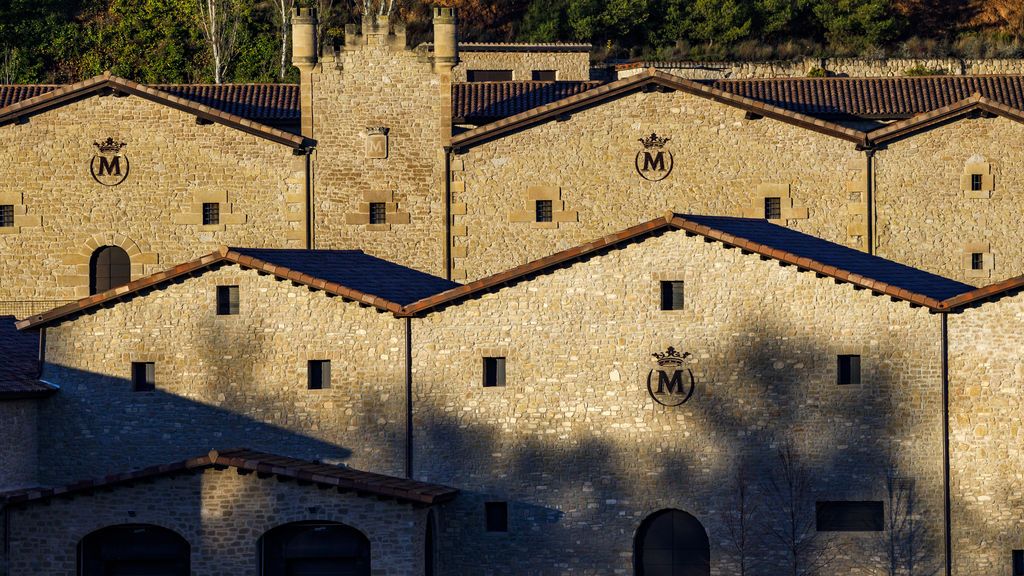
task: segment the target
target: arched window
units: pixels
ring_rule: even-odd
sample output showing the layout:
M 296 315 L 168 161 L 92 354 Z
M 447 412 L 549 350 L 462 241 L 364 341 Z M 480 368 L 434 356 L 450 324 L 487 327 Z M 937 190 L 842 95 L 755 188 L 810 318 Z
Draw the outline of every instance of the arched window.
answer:
M 94 251 L 90 264 L 90 294 L 96 294 L 127 283 L 131 280 L 131 265 L 129 256 L 122 248 L 114 246 L 104 246 Z
M 188 576 L 190 572 L 190 545 L 183 537 L 171 530 L 157 526 L 141 524 L 127 524 L 107 527 L 88 534 L 78 543 L 78 576 Z
M 682 511 L 669 509 L 653 513 L 641 523 L 634 545 L 635 570 L 636 576 L 710 576 L 710 548 L 707 533 L 699 521 L 691 515 Z
M 336 522 L 297 522 L 276 527 L 266 532 L 258 542 L 260 576 L 316 576 L 328 574 L 343 576 L 370 576 L 370 543 L 366 536 L 354 528 Z

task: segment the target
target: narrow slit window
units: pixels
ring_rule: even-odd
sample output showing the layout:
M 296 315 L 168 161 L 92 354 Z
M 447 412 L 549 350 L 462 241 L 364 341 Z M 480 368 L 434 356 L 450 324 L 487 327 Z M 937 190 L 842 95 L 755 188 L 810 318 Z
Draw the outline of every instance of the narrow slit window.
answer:
M 509 81 L 513 80 L 513 70 L 467 70 L 467 80 L 470 82 L 486 82 Z
M 1024 550 L 1012 550 L 1012 576 L 1024 576 Z
M 665 311 L 682 310 L 684 305 L 684 281 L 661 281 L 661 310 Z
M 14 205 L 0 205 L 0 227 L 14 227 Z
M 971 270 L 984 270 L 984 253 L 971 253 Z
M 858 355 L 838 355 L 838 385 L 844 385 L 861 384 L 861 357 Z
M 982 191 L 983 179 L 981 174 L 971 174 L 971 191 Z
M 220 224 L 220 203 L 203 203 L 203 225 L 216 225 Z
M 489 532 L 508 532 L 508 502 L 485 502 L 485 518 L 486 530 Z
M 155 363 L 151 362 L 132 362 L 132 383 L 134 392 L 149 392 L 155 390 Z
M 239 314 L 239 286 L 217 286 L 217 315 L 235 315 Z
M 532 79 L 535 81 L 557 81 L 557 70 L 532 70 Z
M 553 202 L 550 200 L 536 200 L 536 222 L 552 222 L 553 216 Z
M 331 388 L 331 362 L 328 360 L 310 360 L 308 363 L 308 389 L 313 390 L 319 390 Z
M 370 224 L 386 224 L 386 204 L 382 202 L 370 203 Z
M 884 530 L 884 503 L 880 501 L 827 501 L 816 503 L 816 516 L 817 532 L 841 532 L 880 531 Z
M 503 357 L 485 357 L 483 360 L 483 387 L 504 387 L 506 384 L 506 359 Z
M 764 204 L 765 218 L 770 220 L 773 219 L 782 219 L 781 210 L 781 197 L 766 197 L 764 200 Z

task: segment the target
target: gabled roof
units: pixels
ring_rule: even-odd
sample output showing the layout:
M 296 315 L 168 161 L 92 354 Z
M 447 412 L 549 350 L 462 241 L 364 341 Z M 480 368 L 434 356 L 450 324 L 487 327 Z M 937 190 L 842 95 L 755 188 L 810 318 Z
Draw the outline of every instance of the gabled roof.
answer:
M 961 118 L 975 112 L 984 112 L 1024 123 L 1024 110 L 1016 109 L 983 96 L 978 93 L 970 97 L 950 105 L 897 122 L 870 132 L 868 136 L 872 144 L 884 144 L 924 130 L 938 124 Z
M 606 84 L 579 94 L 482 126 L 455 136 L 452 142 L 456 148 L 466 148 L 520 130 L 563 117 L 565 115 L 650 88 L 676 90 L 699 96 L 741 109 L 757 115 L 774 119 L 859 144 L 866 144 L 866 134 L 861 131 L 740 96 L 691 80 L 651 69 L 644 73 Z
M 107 489 L 153 479 L 215 468 L 235 468 L 240 474 L 255 473 L 261 478 L 290 479 L 344 492 L 350 491 L 362 496 L 370 496 L 418 505 L 433 505 L 449 501 L 457 495 L 457 490 L 445 486 L 361 471 L 353 469 L 286 457 L 242 448 L 222 451 L 214 450 L 205 455 L 182 461 L 75 483 L 67 486 L 16 490 L 0 494 L 0 504 L 15 505 L 43 501 L 51 498 L 85 495 L 98 489 Z
M 758 219 L 674 214 L 670 213 L 663 218 L 656 219 L 594 241 L 424 299 L 405 308 L 403 312 L 410 315 L 422 314 L 512 284 L 526 280 L 538 274 L 547 273 L 591 255 L 628 244 L 665 231 L 680 230 L 722 243 L 727 247 L 737 247 L 754 254 L 805 270 L 919 306 L 937 310 L 943 309 L 943 301 L 975 290 L 972 286 L 827 241 Z
M 111 75 L 108 71 L 102 75 L 77 83 L 59 87 L 44 93 L 22 100 L 0 109 L 0 126 L 16 121 L 21 118 L 47 110 L 99 93 L 108 91 L 141 97 L 196 116 L 202 119 L 218 123 L 297 149 L 308 149 L 316 143 L 301 136 L 255 122 L 237 115 L 154 88 Z
M 400 314 L 403 306 L 460 285 L 453 282 L 353 250 L 289 250 L 232 248 L 222 247 L 219 251 L 161 272 L 22 320 L 16 324 L 19 330 L 38 328 L 132 297 L 145 290 L 153 289 L 170 282 L 227 263 L 260 271 L 299 284 L 385 311 Z
M 19 332 L 15 325 L 15 316 L 0 316 L 0 401 L 47 396 L 55 392 L 55 388 L 39 381 L 39 349 L 40 343 L 38 334 Z
M 601 86 L 601 82 L 583 81 L 499 81 L 497 82 L 476 82 L 452 83 L 452 115 L 455 122 L 462 123 L 482 124 L 524 112 Z

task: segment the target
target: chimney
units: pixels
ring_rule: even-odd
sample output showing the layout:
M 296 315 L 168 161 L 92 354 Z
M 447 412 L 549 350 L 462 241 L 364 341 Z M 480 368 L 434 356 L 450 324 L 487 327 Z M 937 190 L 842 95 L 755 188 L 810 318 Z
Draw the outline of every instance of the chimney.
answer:
M 457 27 L 456 8 L 434 7 L 433 23 L 434 31 L 434 58 L 435 66 L 452 68 L 458 63 Z
M 319 54 L 316 32 L 318 22 L 315 8 L 303 8 L 295 7 L 292 16 L 292 63 L 300 70 L 300 97 L 301 119 L 301 134 L 309 138 L 313 138 L 312 83 L 312 74 L 317 63 Z

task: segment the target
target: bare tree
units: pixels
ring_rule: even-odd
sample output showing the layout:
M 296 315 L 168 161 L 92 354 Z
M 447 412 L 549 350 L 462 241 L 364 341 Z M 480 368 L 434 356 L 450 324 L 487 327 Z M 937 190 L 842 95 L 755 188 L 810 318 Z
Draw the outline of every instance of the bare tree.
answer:
M 726 527 L 729 544 L 738 563 L 739 570 L 736 576 L 747 576 L 752 568 L 753 559 L 756 558 L 755 549 L 757 542 L 754 520 L 758 513 L 758 507 L 753 498 L 750 482 L 745 467 L 739 466 L 736 471 L 733 489 L 734 499 L 732 512 L 727 514 L 724 522 Z
M 289 42 L 290 28 L 290 18 L 295 4 L 295 0 L 274 0 L 275 12 L 279 19 L 281 51 L 280 58 L 279 79 L 283 80 L 286 74 L 288 63 L 287 59 Z
M 810 576 L 823 573 L 835 556 L 834 541 L 826 535 L 819 533 L 816 528 L 815 501 L 811 486 L 811 475 L 790 444 L 784 443 L 778 448 L 776 471 L 767 479 L 765 488 L 766 500 L 774 506 L 763 516 L 764 522 L 763 530 L 769 540 L 773 541 L 784 553 L 787 575 L 792 576 Z
M 389 15 L 393 13 L 395 5 L 395 0 L 364 0 L 364 16 L 369 16 L 375 13 L 380 16 Z
M 992 8 L 1008 29 L 1009 33 L 1012 34 L 1015 42 L 1020 42 L 1024 34 L 1024 0 L 990 0 Z
M 914 491 L 914 484 L 912 480 L 901 477 L 894 465 L 886 468 L 886 497 L 884 523 L 884 530 L 879 533 L 878 544 L 880 550 L 881 568 L 880 573 L 889 576 L 932 576 L 937 573 L 937 567 L 932 560 L 931 548 L 927 535 L 925 525 L 920 519 L 921 513 L 918 509 L 918 501 Z
M 20 56 L 16 48 L 4 45 L 0 54 L 0 83 L 5 84 L 13 84 L 16 78 L 20 60 Z
M 223 82 L 226 69 L 235 55 L 237 34 L 239 26 L 239 16 L 234 0 L 198 0 L 200 26 L 204 36 L 212 52 L 215 82 L 219 84 Z

